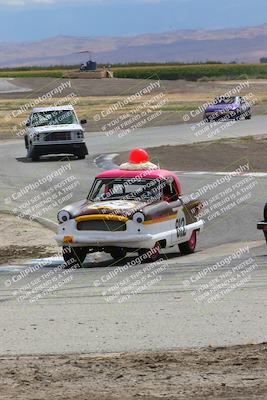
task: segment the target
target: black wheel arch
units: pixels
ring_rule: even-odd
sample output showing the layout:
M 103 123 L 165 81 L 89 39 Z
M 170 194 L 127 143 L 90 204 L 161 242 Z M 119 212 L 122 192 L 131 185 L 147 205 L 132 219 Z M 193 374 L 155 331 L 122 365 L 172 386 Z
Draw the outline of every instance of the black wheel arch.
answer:
M 265 203 L 263 215 L 264 219 L 264 221 L 267 221 L 267 203 Z

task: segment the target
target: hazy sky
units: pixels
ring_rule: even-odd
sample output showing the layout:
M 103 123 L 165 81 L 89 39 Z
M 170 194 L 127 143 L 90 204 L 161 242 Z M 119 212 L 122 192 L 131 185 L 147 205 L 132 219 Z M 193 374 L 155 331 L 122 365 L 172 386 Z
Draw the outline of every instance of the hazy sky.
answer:
M 267 23 L 267 0 L 140 0 L 0 0 L 0 41 L 27 41 L 36 40 L 57 35 L 94 36 L 103 35 L 133 35 L 148 32 L 159 32 L 178 29 L 213 28 L 234 27 L 256 25 Z

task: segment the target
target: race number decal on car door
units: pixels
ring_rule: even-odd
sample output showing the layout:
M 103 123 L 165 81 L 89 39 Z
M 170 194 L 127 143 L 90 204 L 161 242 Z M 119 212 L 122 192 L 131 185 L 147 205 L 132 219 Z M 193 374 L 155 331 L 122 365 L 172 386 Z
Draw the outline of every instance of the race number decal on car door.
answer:
M 177 237 L 180 238 L 186 236 L 186 231 L 185 224 L 186 226 L 185 219 L 184 217 L 183 217 L 176 219 L 176 225 Z

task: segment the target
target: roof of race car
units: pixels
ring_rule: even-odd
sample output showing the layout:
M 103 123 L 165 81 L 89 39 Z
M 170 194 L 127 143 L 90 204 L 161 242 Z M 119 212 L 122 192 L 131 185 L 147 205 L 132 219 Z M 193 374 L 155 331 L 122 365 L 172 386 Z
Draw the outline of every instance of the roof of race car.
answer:
M 182 187 L 179 178 L 173 172 L 166 170 L 161 169 L 149 170 L 129 170 L 116 169 L 112 170 L 109 170 L 101 173 L 96 176 L 96 179 L 102 179 L 127 178 L 132 179 L 130 178 L 151 179 L 162 179 L 170 177 L 174 177 L 173 178 L 175 182 L 179 193 L 182 194 Z
M 96 178 L 139 178 L 137 177 L 143 178 L 154 179 L 163 178 L 163 179 L 171 176 L 177 178 L 177 176 L 173 173 L 167 170 L 158 169 L 154 170 L 129 170 L 115 169 L 113 170 L 109 170 L 101 173 L 96 176 Z

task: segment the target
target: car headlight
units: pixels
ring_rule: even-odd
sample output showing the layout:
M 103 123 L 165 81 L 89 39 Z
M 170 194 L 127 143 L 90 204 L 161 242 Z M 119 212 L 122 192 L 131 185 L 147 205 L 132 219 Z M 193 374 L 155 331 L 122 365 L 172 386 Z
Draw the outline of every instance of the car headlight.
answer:
M 84 134 L 83 131 L 77 131 L 76 135 L 77 133 L 77 136 L 78 139 L 83 139 L 84 138 Z
M 145 219 L 145 217 L 143 213 L 141 212 L 136 212 L 133 216 L 133 221 L 140 224 L 143 223 L 144 223 Z
M 59 223 L 63 223 L 66 222 L 71 219 L 71 216 L 69 212 L 64 210 L 63 210 L 59 212 L 57 216 Z
M 39 141 L 40 139 L 40 134 L 39 133 L 35 133 L 33 136 L 33 139 Z

